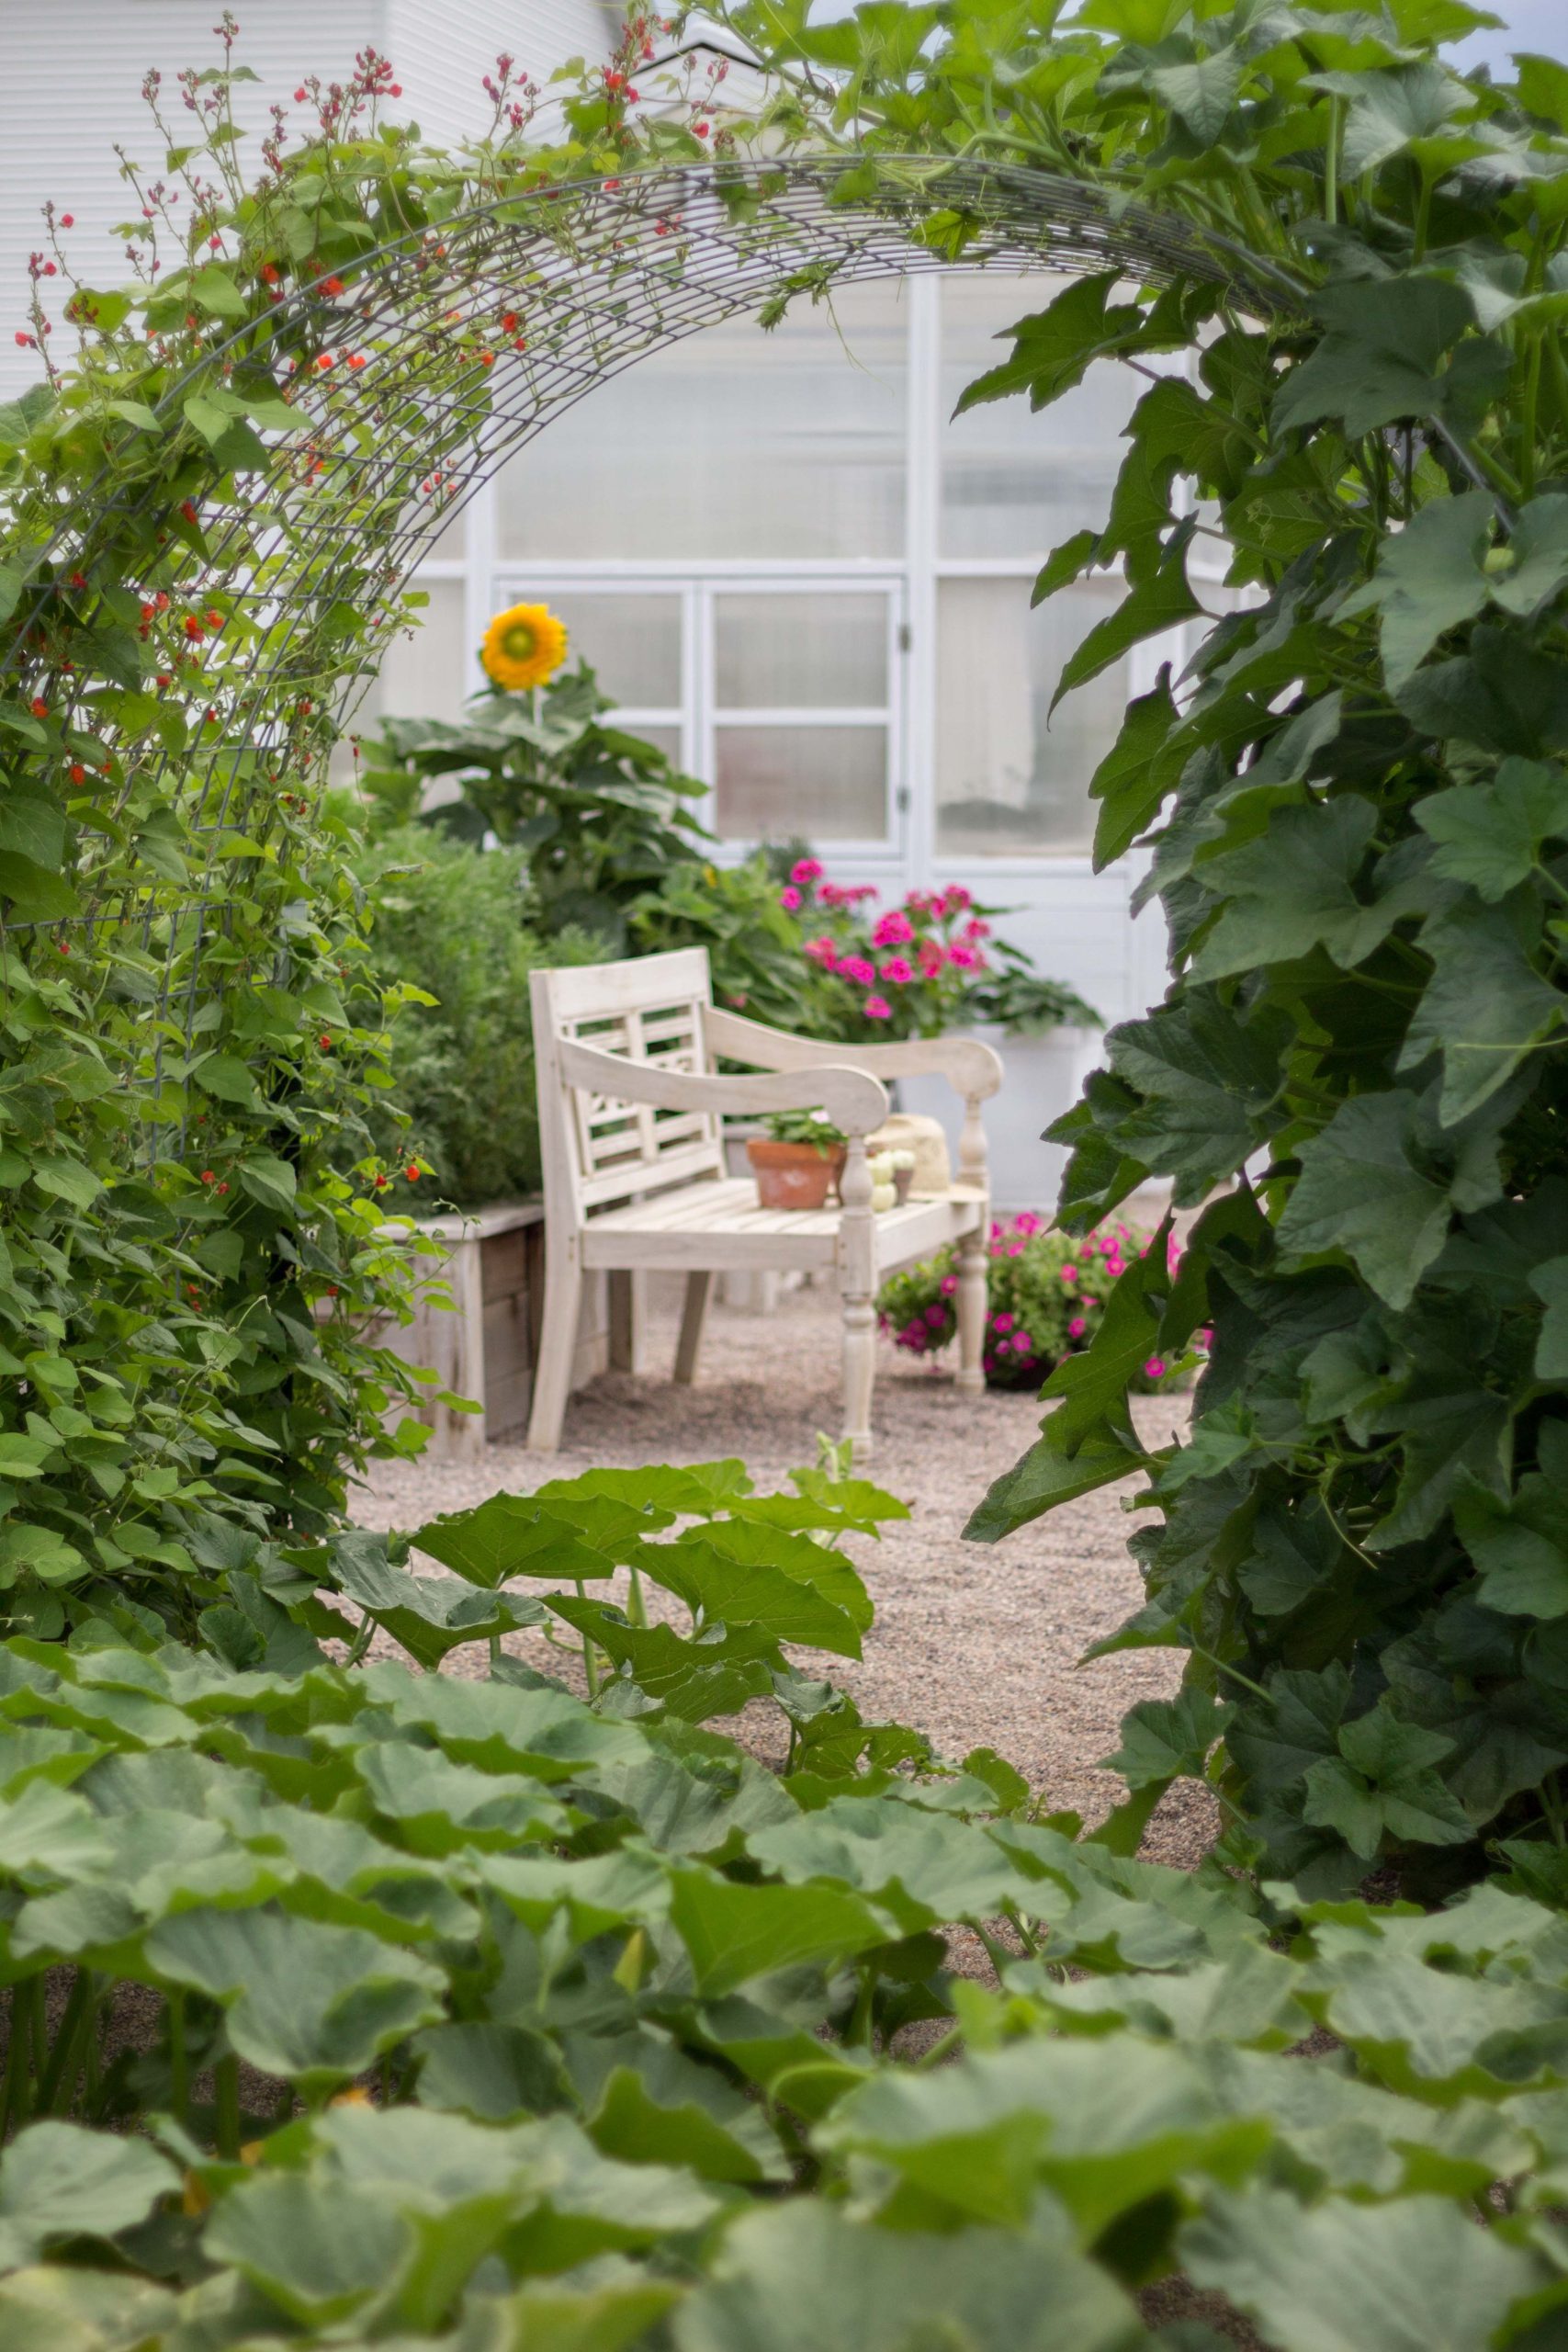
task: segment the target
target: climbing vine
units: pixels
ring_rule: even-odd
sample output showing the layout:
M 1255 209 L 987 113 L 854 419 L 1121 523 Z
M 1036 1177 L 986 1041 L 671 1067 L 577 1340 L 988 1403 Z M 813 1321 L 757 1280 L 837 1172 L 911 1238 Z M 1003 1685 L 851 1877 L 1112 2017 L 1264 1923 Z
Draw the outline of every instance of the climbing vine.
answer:
M 962 405 L 1023 394 L 1042 409 L 1111 356 L 1145 375 L 1107 521 L 1052 554 L 1035 596 L 1115 566 L 1128 593 L 1067 663 L 1059 694 L 1100 673 L 1133 643 L 1181 626 L 1197 650 L 1134 703 L 1094 781 L 1100 865 L 1149 845 L 1143 893 L 1164 907 L 1173 978 L 1162 1004 L 1110 1034 L 1105 1068 L 1055 1133 L 1073 1146 L 1062 1215 L 1086 1227 L 1155 1175 L 1198 1217 L 1177 1283 L 1153 1250 L 1087 1351 L 1058 1368 L 1041 1439 L 978 1508 L 970 1534 L 994 1541 L 1076 1494 L 1141 1473 L 1147 1606 L 1110 1645 L 1172 1645 L 1188 1655 L 1182 1701 L 1136 1712 L 1130 1840 L 1175 1774 L 1208 1772 L 1231 1811 L 1231 1856 L 1334 1893 L 1392 1852 L 1427 1883 L 1476 1871 L 1486 1847 L 1540 1838 L 1537 1867 L 1566 1887 L 1560 1771 L 1568 1759 L 1568 1165 L 1564 1159 L 1568 863 L 1568 67 L 1526 56 L 1506 85 L 1453 70 L 1436 45 L 1487 20 L 1450 0 L 1397 0 L 1385 11 L 1096 0 L 1060 35 L 1050 6 L 996 15 L 960 4 L 813 28 L 802 10 L 762 6 L 736 17 L 775 62 L 781 121 L 876 150 L 984 151 L 1158 207 L 1246 248 L 1256 300 L 1190 277 L 1140 288 L 1122 269 L 1083 276 L 1030 318 Z M 1201 1325 L 1214 1335 L 1190 1439 L 1151 1449 L 1128 1413 L 1129 1374 L 1152 1353 L 1178 1354 Z M 1186 566 L 1200 534 L 1231 551 L 1225 605 L 1206 610 Z

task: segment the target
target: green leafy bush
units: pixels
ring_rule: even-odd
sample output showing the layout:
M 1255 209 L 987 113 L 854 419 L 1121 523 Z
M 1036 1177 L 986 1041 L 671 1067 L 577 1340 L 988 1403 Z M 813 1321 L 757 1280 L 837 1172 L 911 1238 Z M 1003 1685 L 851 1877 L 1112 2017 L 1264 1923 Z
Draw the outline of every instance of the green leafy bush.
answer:
M 802 73 L 844 75 L 868 187 L 878 151 L 987 152 L 1071 178 L 1121 219 L 1141 199 L 1164 259 L 1157 288 L 1108 266 L 1024 319 L 961 407 L 1023 395 L 1043 410 L 1111 358 L 1149 367 L 1108 516 L 1052 553 L 1038 597 L 1115 564 L 1127 594 L 1072 653 L 1062 693 L 1179 623 L 1206 629 L 1179 693 L 1166 673 L 1135 700 L 1095 778 L 1098 865 L 1153 842 L 1145 893 L 1164 907 L 1173 977 L 1162 1004 L 1110 1033 L 1104 1069 L 1056 1134 L 1074 1146 L 1061 1216 L 1087 1229 L 1156 1172 L 1200 1216 L 1175 1283 L 1156 1249 L 1118 1289 L 1093 1346 L 1053 1374 L 1041 1441 L 976 1513 L 972 1532 L 991 1541 L 1090 1487 L 1143 1473 L 1154 1522 L 1136 1541 L 1150 1600 L 1124 1637 L 1184 1648 L 1193 1701 L 1224 1696 L 1234 1855 L 1328 1893 L 1388 1855 L 1429 1888 L 1479 1872 L 1497 1839 L 1561 1840 L 1568 1748 L 1568 1414 L 1564 900 L 1568 893 L 1568 389 L 1558 315 L 1568 130 L 1562 65 L 1526 56 L 1512 84 L 1450 71 L 1435 44 L 1479 19 L 1442 0 L 1404 0 L 1382 21 L 1340 9 L 1221 9 L 1180 20 L 1111 0 L 1053 48 L 1048 8 L 1008 20 L 961 2 L 931 40 L 898 51 L 877 25 L 810 30 L 797 11 L 737 10 L 735 22 L 779 62 L 782 120 L 823 121 Z M 1124 1405 L 1128 1372 L 1209 1324 L 1215 1340 L 1190 1442 L 1145 1457 Z M 1212 532 L 1231 556 L 1225 594 L 1190 576 L 1189 555 Z
M 369 1118 L 370 1136 L 393 1175 L 383 1199 L 400 1210 L 447 1200 L 464 1207 L 536 1192 L 541 1182 L 535 1066 L 527 977 L 535 967 L 599 960 L 604 949 L 599 937 L 570 926 L 542 938 L 528 921 L 532 901 L 529 859 L 516 847 L 501 847 L 481 855 L 437 832 L 406 826 L 381 832 L 355 863 L 367 900 L 372 956 L 384 986 L 414 991 L 395 1018 L 391 1086 Z M 421 1170 L 416 1195 L 405 1173 L 411 1152 Z
M 924 2352 L 936 2342 L 1063 2352 L 1192 2352 L 1192 2322 L 1150 2332 L 1134 2295 L 1174 2267 L 1255 2317 L 1279 2352 L 1387 2352 L 1392 2342 L 1551 2352 L 1568 2308 L 1561 2256 L 1568 1950 L 1562 1912 L 1493 1885 L 1440 1912 L 1260 1898 L 1213 1864 L 1190 1873 L 1134 1862 L 1122 1850 L 1176 1758 L 1201 1770 L 1226 1715 L 1191 1694 L 1134 1710 L 1116 1764 L 1134 1793 L 1097 1839 L 1031 1804 L 1026 1784 L 988 1750 L 941 1766 L 911 1734 L 874 1732 L 782 1655 L 829 1606 L 863 1625 L 870 1604 L 838 1541 L 895 1508 L 864 1484 L 802 1472 L 793 1495 L 756 1496 L 738 1463 L 589 1476 L 451 1516 L 419 1532 L 472 1600 L 478 1639 L 520 1574 L 560 1609 L 613 1558 L 671 1553 L 666 1581 L 702 1622 L 723 1578 L 771 1686 L 804 1728 L 784 1778 L 694 1719 L 706 1703 L 649 1648 L 592 1704 L 507 1657 L 485 1679 L 328 1663 L 275 1600 L 266 1662 L 243 1671 L 176 1645 L 0 1645 L 0 1944 L 8 2024 L 0 2190 L 0 2337 L 13 2352 L 231 2352 L 275 2345 L 477 2352 Z M 945 1932 L 959 1926 L 987 1952 L 995 1986 L 952 1973 Z M 358 1574 L 395 1574 L 385 1539 L 364 1538 Z
M 992 1224 L 987 1266 L 987 1317 L 984 1364 L 987 1385 L 1004 1388 L 1036 1387 L 1057 1363 L 1093 1345 L 1116 1284 L 1152 1246 L 1150 1238 L 1116 1220 L 1080 1238 L 1052 1228 L 1032 1211 Z M 879 1327 L 897 1345 L 919 1355 L 942 1351 L 956 1338 L 957 1251 L 952 1244 L 930 1260 L 897 1272 L 885 1283 L 877 1299 Z M 1129 1374 L 1133 1393 L 1153 1393 L 1187 1385 L 1194 1351 L 1202 1351 L 1210 1335 L 1200 1330 L 1185 1358 L 1168 1361 L 1155 1353 Z M 1173 1243 L 1166 1245 L 1173 1271 L 1180 1255 Z
M 628 953 L 627 912 L 644 890 L 705 844 L 708 835 L 689 804 L 704 791 L 656 746 L 604 721 L 611 706 L 588 665 L 559 673 L 542 691 L 525 694 L 490 687 L 471 698 L 461 725 L 424 719 L 384 719 L 379 740 L 370 744 L 360 786 L 385 826 L 421 824 L 479 850 L 489 838 L 525 853 L 534 915 L 542 932 L 591 931 L 599 939 L 601 957 Z M 455 796 L 427 808 L 423 804 L 433 783 L 457 787 Z

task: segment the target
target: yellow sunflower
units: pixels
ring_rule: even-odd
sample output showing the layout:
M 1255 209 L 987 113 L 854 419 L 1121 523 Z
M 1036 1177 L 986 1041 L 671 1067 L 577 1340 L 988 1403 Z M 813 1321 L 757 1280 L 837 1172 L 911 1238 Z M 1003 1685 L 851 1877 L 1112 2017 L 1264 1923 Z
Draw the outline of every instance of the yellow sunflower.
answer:
M 561 666 L 567 657 L 568 639 L 564 624 L 543 604 L 517 604 L 497 615 L 487 628 L 480 654 L 486 673 L 496 684 L 507 690 L 526 690 L 546 684 Z

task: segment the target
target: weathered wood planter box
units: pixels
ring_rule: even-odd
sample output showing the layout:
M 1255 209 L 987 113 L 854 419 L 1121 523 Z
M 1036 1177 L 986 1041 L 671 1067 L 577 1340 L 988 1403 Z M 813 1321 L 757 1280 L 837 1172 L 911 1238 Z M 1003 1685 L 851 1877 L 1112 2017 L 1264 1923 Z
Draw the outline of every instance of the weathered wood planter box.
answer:
M 412 1324 L 385 1330 L 379 1340 L 403 1361 L 435 1372 L 438 1387 L 474 1401 L 481 1410 L 464 1414 L 434 1401 L 417 1411 L 432 1431 L 427 1459 L 476 1460 L 490 1442 L 521 1442 L 526 1434 L 543 1306 L 544 1215 L 542 1203 L 524 1201 L 414 1221 L 422 1284 L 444 1281 L 452 1304 L 425 1296 Z M 606 1280 L 602 1276 L 586 1283 L 571 1378 L 573 1390 L 607 1367 L 610 1361 L 610 1318 Z

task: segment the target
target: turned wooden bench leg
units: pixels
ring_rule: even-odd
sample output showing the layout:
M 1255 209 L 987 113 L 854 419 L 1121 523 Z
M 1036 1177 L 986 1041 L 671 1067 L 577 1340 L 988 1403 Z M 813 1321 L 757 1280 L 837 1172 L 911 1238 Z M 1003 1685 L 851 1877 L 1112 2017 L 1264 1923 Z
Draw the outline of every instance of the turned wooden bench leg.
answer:
M 716 1275 L 709 1269 L 688 1273 L 685 1285 L 684 1301 L 672 1376 L 677 1385 L 691 1385 L 695 1378 L 707 1314 Z
M 871 1208 L 871 1182 L 863 1136 L 852 1135 L 839 1184 L 843 1211 L 839 1238 L 840 1288 L 842 1304 L 842 1435 L 851 1442 L 853 1460 L 858 1464 L 869 1462 L 872 1453 L 871 1409 L 875 1369 L 875 1320 L 873 1302 L 877 1285 L 877 1256 L 874 1220 Z
M 961 1238 L 958 1246 L 956 1316 L 961 1359 L 954 1384 L 959 1393 L 979 1393 L 984 1387 L 983 1354 L 987 1299 L 987 1216 Z

